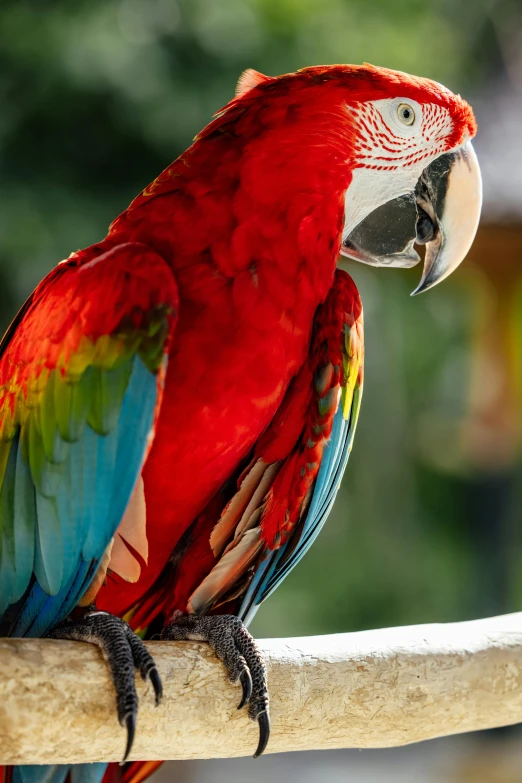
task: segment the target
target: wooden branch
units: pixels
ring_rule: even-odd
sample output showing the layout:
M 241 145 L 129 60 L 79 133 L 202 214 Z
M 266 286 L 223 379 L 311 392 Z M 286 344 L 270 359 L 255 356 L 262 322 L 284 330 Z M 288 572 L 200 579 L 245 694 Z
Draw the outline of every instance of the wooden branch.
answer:
M 261 645 L 268 661 L 273 727 L 268 752 L 332 748 L 396 746 L 440 736 L 522 722 L 522 613 L 471 622 L 404 627 L 340 635 L 263 641 Z M 116 720 L 114 694 L 104 661 L 96 647 L 74 642 L 0 639 L 0 763 L 64 763 L 121 760 L 126 736 Z M 203 643 L 149 643 L 163 679 L 165 693 L 162 706 L 154 708 L 151 687 L 139 682 L 140 710 L 133 759 L 182 759 L 251 755 L 256 746 L 257 730 L 243 711 L 236 711 L 240 689 L 229 684 L 220 665 Z

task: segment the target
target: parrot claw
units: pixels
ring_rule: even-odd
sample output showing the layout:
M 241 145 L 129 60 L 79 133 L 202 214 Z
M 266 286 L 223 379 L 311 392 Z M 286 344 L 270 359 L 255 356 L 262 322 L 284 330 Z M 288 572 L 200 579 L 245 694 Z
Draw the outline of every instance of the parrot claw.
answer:
M 258 746 L 254 755 L 253 758 L 259 757 L 264 751 L 268 742 L 270 734 L 270 717 L 267 710 L 264 710 L 257 714 L 257 719 L 259 727 L 259 739 Z
M 184 640 L 207 641 L 216 655 L 224 664 L 230 681 L 234 683 L 240 681 L 243 691 L 239 709 L 249 702 L 248 716 L 259 724 L 259 742 L 253 758 L 260 756 L 266 748 L 270 733 L 269 702 L 266 668 L 262 655 L 255 641 L 239 618 L 231 615 L 222 615 L 204 616 L 188 615 L 176 617 L 174 621 L 164 629 L 161 635 L 161 640 Z
M 135 734 L 136 722 L 136 712 L 131 712 L 126 715 L 124 719 L 125 724 L 127 729 L 127 742 L 125 752 L 122 761 L 120 762 L 120 766 L 123 766 L 127 760 L 133 744 Z
M 241 682 L 243 690 L 243 693 L 241 701 L 237 709 L 240 710 L 249 702 L 252 694 L 252 678 L 249 670 L 246 668 L 240 673 L 239 678 Z
M 156 667 L 154 666 L 148 674 L 148 678 L 149 678 L 154 690 L 155 694 L 155 703 L 157 707 L 161 702 L 163 693 L 162 682 Z M 142 674 L 142 677 L 145 681 L 146 677 Z
M 138 699 L 135 684 L 135 670 L 139 671 L 143 680 L 149 680 L 154 691 L 156 706 L 160 703 L 162 696 L 162 683 L 154 661 L 143 642 L 123 620 L 108 613 L 100 611 L 91 606 L 79 620 L 67 620 L 48 634 L 49 638 L 74 640 L 96 644 L 101 650 L 109 666 L 112 680 L 116 693 L 117 709 L 119 722 L 127 731 L 127 740 L 124 754 L 121 764 L 126 763 L 132 748 L 135 734 L 138 706 Z

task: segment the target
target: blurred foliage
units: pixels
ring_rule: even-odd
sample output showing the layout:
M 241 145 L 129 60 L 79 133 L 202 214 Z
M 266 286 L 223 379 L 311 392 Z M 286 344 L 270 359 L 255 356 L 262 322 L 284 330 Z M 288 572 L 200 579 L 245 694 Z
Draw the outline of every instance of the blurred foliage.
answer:
M 63 0 L 4 0 L 0 6 L 0 319 L 4 327 L 22 300 L 51 266 L 74 250 L 103 237 L 109 223 L 150 180 L 190 143 L 192 137 L 232 95 L 238 75 L 247 66 L 274 74 L 317 63 L 368 61 L 429 76 L 460 92 L 475 91 L 498 72 L 502 59 L 497 30 L 513 16 L 515 3 L 490 0 L 371 0 Z M 356 446 L 335 511 L 315 547 L 255 619 L 257 632 L 282 635 L 463 618 L 492 608 L 476 587 L 482 578 L 475 532 L 468 523 L 467 480 L 447 464 L 427 458 L 426 443 L 439 439 L 443 456 L 447 422 L 458 420 L 465 412 L 470 360 L 470 294 L 464 284 L 446 285 L 419 299 L 409 300 L 415 274 L 350 268 L 363 293 L 367 328 L 367 363 L 365 396 Z

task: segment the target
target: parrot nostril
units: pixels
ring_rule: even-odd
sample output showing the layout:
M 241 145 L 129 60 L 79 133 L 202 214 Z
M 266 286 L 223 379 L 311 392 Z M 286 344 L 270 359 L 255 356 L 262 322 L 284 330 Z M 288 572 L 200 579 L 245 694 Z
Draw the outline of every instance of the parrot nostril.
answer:
M 416 243 L 422 245 L 431 241 L 437 233 L 437 227 L 433 222 L 431 218 L 425 210 L 417 203 L 417 208 L 418 214 L 416 226 Z

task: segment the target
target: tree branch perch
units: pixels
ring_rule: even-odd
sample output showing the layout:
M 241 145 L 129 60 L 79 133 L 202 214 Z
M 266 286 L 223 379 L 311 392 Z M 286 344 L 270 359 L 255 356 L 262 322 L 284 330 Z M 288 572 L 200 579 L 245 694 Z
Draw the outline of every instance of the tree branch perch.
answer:
M 424 625 L 319 637 L 267 640 L 260 643 L 268 662 L 273 730 L 268 752 L 351 747 L 359 748 L 397 746 L 439 736 L 522 722 L 522 613 L 448 625 Z M 0 639 L 0 764 L 65 763 L 121 760 L 126 736 L 116 721 L 114 693 L 103 658 L 95 647 L 74 642 Z M 137 733 L 132 756 L 136 759 L 179 759 L 240 756 L 254 753 L 258 731 L 243 712 L 236 711 L 241 691 L 228 683 L 221 667 L 205 644 L 151 642 L 149 646 L 162 676 L 165 693 L 162 705 L 156 709 L 150 686 L 138 682 L 140 705 Z

